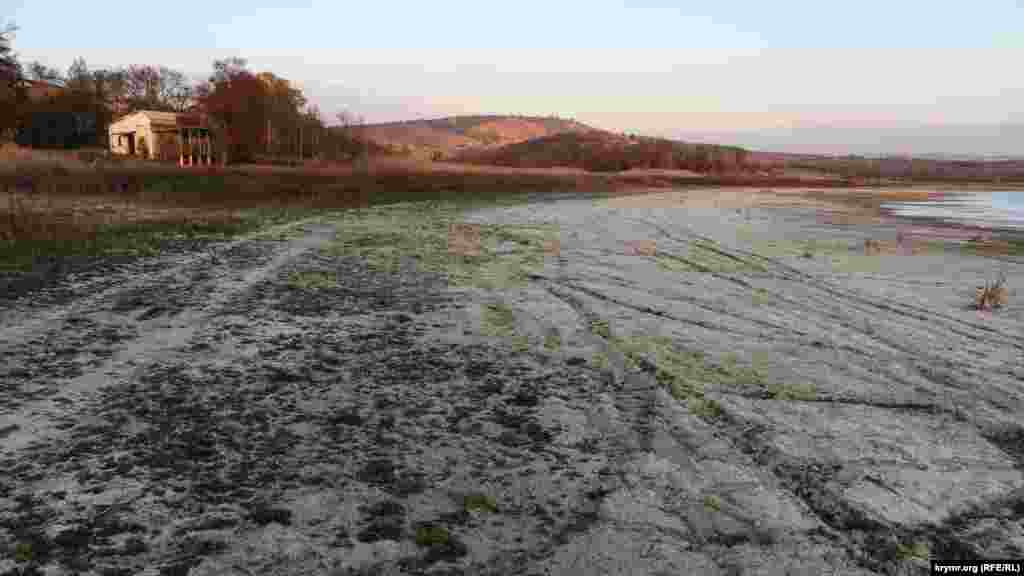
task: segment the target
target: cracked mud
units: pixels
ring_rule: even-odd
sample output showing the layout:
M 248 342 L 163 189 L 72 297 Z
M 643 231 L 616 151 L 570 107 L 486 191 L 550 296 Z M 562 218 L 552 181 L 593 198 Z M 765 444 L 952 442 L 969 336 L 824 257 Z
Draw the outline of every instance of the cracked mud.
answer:
M 696 191 L 606 199 L 580 197 L 460 211 L 413 205 L 318 217 L 291 225 L 288 239 L 244 238 L 215 248 L 128 264 L 102 278 L 71 279 L 53 296 L 12 300 L 0 326 L 0 574 L 194 575 L 249 574 L 712 574 L 926 574 L 929 560 L 1024 557 L 1024 309 L 1012 295 L 1006 308 L 989 314 L 963 306 L 992 261 L 949 252 L 871 255 L 856 252 L 864 238 L 896 233 L 884 227 L 824 228 L 811 210 L 755 204 L 744 213 L 700 202 Z M 1003 259 L 1011 289 L 1023 275 L 1020 260 Z M 817 239 L 818 252 L 807 256 L 795 237 Z

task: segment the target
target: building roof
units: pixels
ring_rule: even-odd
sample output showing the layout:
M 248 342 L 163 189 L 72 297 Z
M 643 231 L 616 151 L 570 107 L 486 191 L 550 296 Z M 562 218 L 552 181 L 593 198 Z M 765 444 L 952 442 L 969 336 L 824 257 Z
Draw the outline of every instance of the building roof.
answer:
M 206 125 L 201 116 L 201 115 L 193 113 L 183 113 L 167 112 L 147 110 L 140 110 L 127 115 L 117 120 L 110 125 L 112 131 L 116 127 L 121 129 L 131 127 L 133 129 L 138 121 L 147 120 L 151 126 L 169 127 L 186 126 L 194 126 L 198 127 Z
M 27 79 L 22 79 L 18 82 L 27 92 L 29 100 L 34 101 L 42 100 L 47 97 L 59 95 L 64 89 L 64 87 L 55 83 L 47 81 Z
M 180 114 L 171 112 L 149 111 L 138 111 L 137 114 L 147 118 L 151 124 L 172 125 L 177 125 Z
M 54 82 L 43 80 L 38 80 L 26 78 L 23 78 L 18 81 L 24 86 L 28 87 L 35 86 L 42 87 L 63 88 L 60 84 Z

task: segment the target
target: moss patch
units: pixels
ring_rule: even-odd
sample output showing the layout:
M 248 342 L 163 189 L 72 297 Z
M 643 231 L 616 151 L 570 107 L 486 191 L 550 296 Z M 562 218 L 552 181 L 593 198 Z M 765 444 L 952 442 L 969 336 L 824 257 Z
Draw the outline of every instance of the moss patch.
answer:
M 553 352 L 557 352 L 561 347 L 561 338 L 559 333 L 555 332 L 549 334 L 545 336 L 543 344 L 544 348 L 549 351 Z
M 687 406 L 691 413 L 699 417 L 707 419 L 715 419 L 721 416 L 723 412 L 721 405 L 713 399 L 697 396 L 687 399 Z
M 442 546 L 449 543 L 450 535 L 447 529 L 441 526 L 421 526 L 416 529 L 415 536 L 415 541 L 417 545 L 422 547 L 437 546 Z
M 930 558 L 930 548 L 925 542 L 916 542 L 910 545 L 897 544 L 895 556 L 898 560 L 902 561 L 915 559 L 928 561 Z
M 769 396 L 774 399 L 785 400 L 813 400 L 818 396 L 814 385 L 810 383 L 800 384 L 772 383 L 767 386 Z
M 467 512 L 478 511 L 493 513 L 498 511 L 497 504 L 494 498 L 480 493 L 472 493 L 464 496 L 463 501 L 463 507 Z
M 525 335 L 514 335 L 511 340 L 511 346 L 513 351 L 519 353 L 525 352 L 529 350 L 531 346 L 531 343 L 529 337 Z
M 507 306 L 501 303 L 484 305 L 482 318 L 483 324 L 483 330 L 486 334 L 496 336 L 508 336 L 512 334 L 515 321 L 515 316 L 513 311 Z
M 673 345 L 671 339 L 664 337 L 632 337 L 614 339 L 613 343 L 625 356 L 637 365 L 651 364 L 655 366 L 655 380 L 666 388 L 675 399 L 686 402 L 691 412 L 705 418 L 717 418 L 723 413 L 720 403 L 704 397 L 704 386 L 710 384 L 736 386 L 763 386 L 765 378 L 764 371 L 756 361 L 753 366 L 741 366 L 735 354 L 727 354 L 716 363 L 711 360 L 702 351 L 679 351 Z
M 325 272 L 297 272 L 289 275 L 287 285 L 294 289 L 314 290 L 334 287 L 337 286 L 337 278 L 334 274 Z
M 419 270 L 446 274 L 451 285 L 459 287 L 474 286 L 486 289 L 499 289 L 525 284 L 528 274 L 543 264 L 546 244 L 558 238 L 558 228 L 553 226 L 517 226 L 468 224 L 461 222 L 461 206 L 455 203 L 424 202 L 347 211 L 333 217 L 338 230 L 332 243 L 323 250 L 326 254 L 334 256 L 354 255 L 362 258 L 375 268 L 394 271 L 402 257 L 412 258 Z
M 32 546 L 27 543 L 17 543 L 14 548 L 14 558 L 15 562 L 28 562 L 32 560 L 33 554 Z
M 598 319 L 590 321 L 589 327 L 590 331 L 594 334 L 606 339 L 610 338 L 610 328 L 609 324 L 606 320 Z

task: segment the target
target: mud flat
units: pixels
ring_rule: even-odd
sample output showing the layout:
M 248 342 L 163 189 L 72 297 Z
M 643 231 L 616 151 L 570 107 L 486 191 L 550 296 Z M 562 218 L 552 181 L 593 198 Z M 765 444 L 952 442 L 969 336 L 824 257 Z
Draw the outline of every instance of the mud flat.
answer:
M 60 300 L 21 300 L 4 313 L 0 334 L 0 574 L 522 574 L 926 574 L 929 560 L 1024 557 L 1024 308 L 1020 303 L 1021 258 L 968 253 L 940 238 L 895 239 L 901 225 L 832 198 L 690 190 L 608 197 L 550 196 L 468 209 L 436 204 L 396 205 L 321 216 L 226 245 L 215 257 L 175 257 L 89 290 L 68 288 Z M 1003 271 L 1011 291 L 1006 306 L 993 312 L 970 309 L 975 285 Z M 878 253 L 864 253 L 867 238 L 884 242 Z

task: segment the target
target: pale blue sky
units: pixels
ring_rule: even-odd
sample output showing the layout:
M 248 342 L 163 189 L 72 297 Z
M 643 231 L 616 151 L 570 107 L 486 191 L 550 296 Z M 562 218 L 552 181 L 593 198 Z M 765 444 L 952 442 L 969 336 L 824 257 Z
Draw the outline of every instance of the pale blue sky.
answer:
M 246 57 L 255 71 L 269 70 L 296 82 L 328 115 L 345 108 L 375 121 L 474 113 L 559 114 L 609 129 L 664 135 L 692 133 L 735 133 L 800 128 L 791 138 L 825 124 L 835 129 L 904 128 L 919 125 L 991 125 L 1024 122 L 1024 0 L 990 0 L 970 3 L 906 0 L 835 2 L 627 2 L 588 1 L 448 2 L 363 2 L 181 1 L 159 8 L 122 0 L 95 3 L 52 0 L 13 0 L 13 9 L 0 12 L 21 27 L 14 44 L 21 57 L 64 69 L 79 55 L 93 67 L 144 63 L 167 65 L 199 78 L 207 74 L 213 59 L 234 55 Z M 1005 144 L 1024 152 L 1024 142 Z M 933 143 L 944 150 L 956 141 Z

